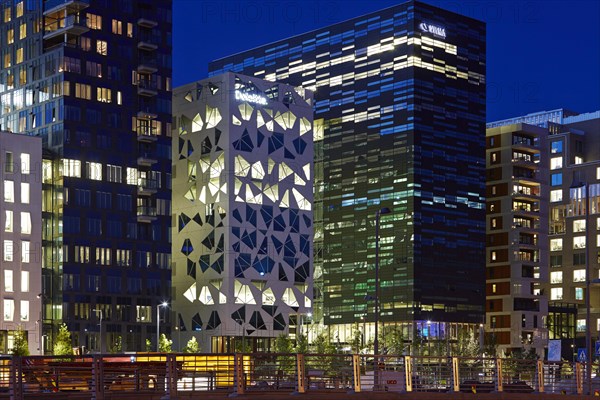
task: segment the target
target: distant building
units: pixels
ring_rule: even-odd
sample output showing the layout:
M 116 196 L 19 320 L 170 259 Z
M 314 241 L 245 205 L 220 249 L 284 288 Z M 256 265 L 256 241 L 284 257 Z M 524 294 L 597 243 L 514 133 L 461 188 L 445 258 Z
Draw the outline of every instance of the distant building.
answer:
M 288 333 L 289 319 L 307 314 L 312 309 L 313 277 L 312 257 L 313 217 L 313 136 L 317 128 L 313 127 L 312 93 L 306 90 L 232 73 L 227 73 L 177 88 L 174 93 L 173 174 L 173 287 L 176 324 L 173 336 L 177 349 L 181 349 L 193 335 L 200 343 L 202 351 L 229 352 L 240 349 L 242 339 L 255 351 L 273 350 L 273 338 Z
M 374 302 L 365 300 L 375 295 L 375 213 L 385 206 L 392 212 L 382 216 L 380 234 L 380 322 L 388 329 L 402 329 L 405 339 L 417 335 L 444 342 L 457 337 L 458 328 L 477 329 L 484 319 L 485 173 L 486 28 L 483 22 L 417 1 L 408 2 L 242 52 L 211 62 L 209 69 L 213 75 L 229 71 L 315 90 L 315 119 L 325 119 L 323 139 L 315 141 L 315 320 L 324 323 L 332 340 L 348 344 L 352 342 L 358 325 L 368 339 L 374 336 Z
M 0 241 L 2 245 L 0 260 L 0 353 L 9 353 L 14 345 L 15 331 L 22 330 L 26 333 L 30 354 L 40 354 L 43 340 L 40 323 L 42 318 L 41 297 L 42 257 L 42 144 L 40 138 L 0 131 L 0 183 L 3 195 L 0 199 Z
M 16 133 L 42 137 L 44 153 L 44 218 L 42 268 L 43 276 L 41 296 L 45 303 L 43 318 L 46 351 L 51 353 L 58 325 L 65 322 L 71 332 L 74 346 L 84 346 L 90 351 L 143 350 L 146 339 L 156 343 L 156 306 L 170 297 L 170 243 L 171 47 L 171 0 L 108 1 L 100 0 L 30 0 L 24 1 L 0 0 L 0 128 Z M 170 325 L 168 310 L 161 310 L 167 319 L 160 326 L 167 333 Z

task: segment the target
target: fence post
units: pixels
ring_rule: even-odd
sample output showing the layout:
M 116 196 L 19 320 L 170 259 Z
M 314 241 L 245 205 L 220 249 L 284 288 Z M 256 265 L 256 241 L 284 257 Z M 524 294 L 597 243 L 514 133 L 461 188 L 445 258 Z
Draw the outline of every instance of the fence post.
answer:
M 540 393 L 544 393 L 544 364 L 542 360 L 538 360 L 537 363 L 538 386 L 538 392 Z
M 582 363 L 578 362 L 576 362 L 576 376 L 577 394 L 580 395 L 583 393 L 583 372 Z
M 502 366 L 502 359 L 498 358 L 496 359 L 497 375 L 497 391 L 499 392 L 503 392 L 503 385 Z
M 18 356 L 12 357 L 10 368 L 10 391 L 9 389 L 10 396 L 10 400 L 23 400 L 22 372 L 22 358 Z
M 291 394 L 297 394 L 306 393 L 306 386 L 305 369 L 305 365 L 304 354 L 299 353 L 296 355 L 297 361 L 297 390 Z
M 103 363 L 102 356 L 94 355 L 92 359 L 92 400 L 104 400 L 104 384 Z
M 160 400 L 175 400 L 177 397 L 177 364 L 176 355 L 172 354 L 166 354 L 166 358 L 165 363 L 166 363 L 165 378 L 165 395 Z
M 460 385 L 459 366 L 459 362 L 458 357 L 452 357 L 452 367 L 453 373 L 452 378 L 453 376 L 453 391 L 456 392 L 460 392 Z
M 404 357 L 405 361 L 405 373 L 406 391 L 408 392 L 412 392 L 412 367 L 411 356 L 406 356 Z
M 356 354 L 353 354 L 353 364 L 354 388 L 354 392 L 356 393 L 360 393 L 361 391 L 361 381 L 360 360 L 360 355 Z
M 234 358 L 234 392 L 229 395 L 229 397 L 236 397 L 241 394 L 245 394 L 245 387 L 243 365 L 243 354 L 235 353 Z

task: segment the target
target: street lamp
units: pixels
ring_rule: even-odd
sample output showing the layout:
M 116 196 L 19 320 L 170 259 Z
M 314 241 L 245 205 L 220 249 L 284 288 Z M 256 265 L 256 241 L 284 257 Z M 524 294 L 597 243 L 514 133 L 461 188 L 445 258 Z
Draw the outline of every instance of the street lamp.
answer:
M 41 349 L 40 350 L 40 355 L 45 355 L 44 338 L 48 336 L 43 334 L 43 330 L 45 317 L 45 306 L 47 299 L 47 298 L 44 294 L 40 293 L 37 296 L 38 299 L 40 299 L 41 306 L 40 311 L 40 322 L 39 326 L 40 342 Z
M 584 188 L 585 204 L 585 261 L 586 287 L 585 296 L 586 318 L 586 343 L 585 347 L 586 351 L 586 365 L 587 387 L 587 394 L 592 394 L 592 379 L 591 375 L 592 365 L 591 338 L 591 327 L 590 304 L 590 285 L 591 281 L 590 272 L 589 249 L 591 244 L 588 233 L 590 229 L 589 218 L 589 186 L 587 182 L 574 182 L 569 189 L 579 189 Z
M 379 344 L 378 333 L 379 311 L 379 241 L 380 215 L 392 213 L 388 207 L 383 207 L 376 212 L 375 241 L 375 293 L 374 326 L 375 330 L 374 345 L 375 360 L 374 383 L 374 390 L 380 390 L 379 379 Z
M 100 309 L 93 309 L 92 311 L 96 313 L 97 314 L 99 313 L 99 332 L 100 348 L 100 353 L 102 353 L 103 349 L 102 350 L 103 345 L 102 336 L 102 329 L 103 311 Z
M 159 352 L 160 346 L 159 348 L 160 342 L 160 308 L 163 307 L 167 307 L 168 305 L 168 303 L 166 301 L 157 305 L 157 336 L 156 351 Z

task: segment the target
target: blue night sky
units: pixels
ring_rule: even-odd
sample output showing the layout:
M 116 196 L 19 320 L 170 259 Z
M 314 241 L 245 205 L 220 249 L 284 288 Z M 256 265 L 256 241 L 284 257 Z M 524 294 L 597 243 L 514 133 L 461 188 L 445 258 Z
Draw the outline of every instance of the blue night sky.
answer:
M 487 75 L 488 91 L 487 120 L 492 121 L 533 112 L 564 107 L 577 112 L 588 112 L 600 109 L 600 1 L 594 0 L 481 1 L 473 0 L 425 0 L 430 4 L 485 21 L 487 25 Z M 175 87 L 207 77 L 208 63 L 213 60 L 291 36 L 339 22 L 400 3 L 402 0 L 282 0 L 173 0 L 173 78 Z

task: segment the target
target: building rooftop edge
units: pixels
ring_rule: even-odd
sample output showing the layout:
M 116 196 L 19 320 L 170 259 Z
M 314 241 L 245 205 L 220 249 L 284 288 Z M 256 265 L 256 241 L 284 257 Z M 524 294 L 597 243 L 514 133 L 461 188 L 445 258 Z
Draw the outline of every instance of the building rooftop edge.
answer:
M 221 57 L 211 60 L 209 64 L 240 55 L 241 54 L 250 52 L 256 49 L 272 45 L 314 32 L 328 28 L 332 26 L 341 24 L 366 17 L 383 12 L 384 11 L 395 8 L 408 3 L 420 4 L 445 11 L 459 16 L 485 25 L 485 21 L 484 21 L 455 12 L 444 8 L 438 7 L 422 1 L 414 0 L 406 0 L 397 4 L 361 15 L 350 18 L 321 27 L 290 36 L 260 45 Z

